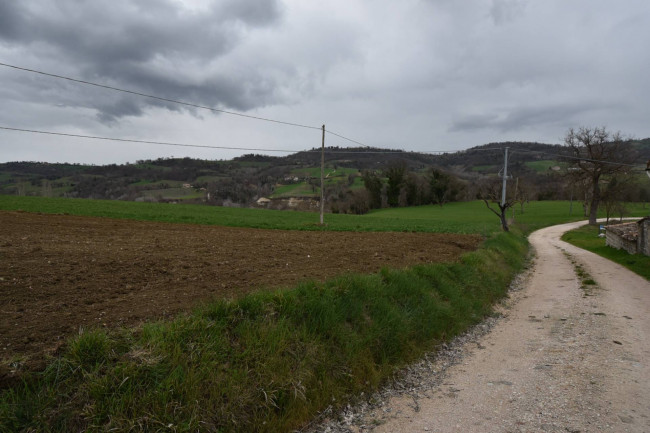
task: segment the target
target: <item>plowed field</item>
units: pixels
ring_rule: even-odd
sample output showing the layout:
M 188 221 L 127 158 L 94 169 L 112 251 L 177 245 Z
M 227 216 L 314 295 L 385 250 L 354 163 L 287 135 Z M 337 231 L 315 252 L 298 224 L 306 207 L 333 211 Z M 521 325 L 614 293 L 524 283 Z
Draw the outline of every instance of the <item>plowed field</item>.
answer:
M 197 302 L 217 298 L 232 298 L 255 290 L 291 286 L 305 279 L 320 281 L 346 272 L 373 273 L 385 266 L 399 268 L 420 263 L 455 261 L 462 253 L 475 249 L 482 239 L 477 235 L 463 235 L 410 233 L 376 233 L 301 231 L 280 231 L 132 221 L 62 215 L 48 215 L 1 211 L 0 216 L 0 342 L 1 376 L 8 373 L 8 360 L 21 358 L 40 363 L 44 354 L 56 350 L 66 336 L 76 333 L 80 328 L 132 326 L 146 319 L 169 317 L 192 308 Z

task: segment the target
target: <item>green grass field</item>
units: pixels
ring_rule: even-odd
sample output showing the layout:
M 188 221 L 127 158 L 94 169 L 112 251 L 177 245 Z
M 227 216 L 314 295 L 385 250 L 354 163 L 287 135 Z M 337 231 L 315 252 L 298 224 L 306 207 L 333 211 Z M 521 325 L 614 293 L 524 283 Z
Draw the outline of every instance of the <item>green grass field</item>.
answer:
M 538 161 L 534 161 L 526 162 L 525 165 L 539 173 L 544 173 L 549 171 L 553 167 L 559 166 L 563 171 L 569 165 L 566 163 L 564 163 L 553 160 L 542 160 Z
M 278 186 L 275 190 L 271 196 L 271 198 L 280 198 L 303 197 L 318 197 L 320 193 L 320 188 L 313 189 L 310 185 L 305 182 L 300 182 L 300 183 Z
M 142 191 L 141 194 L 142 197 L 147 197 L 156 198 L 161 197 L 168 200 L 179 200 L 201 198 L 206 196 L 204 192 L 197 191 L 191 188 L 181 188 L 172 188 L 158 189 Z
M 481 201 L 450 203 L 442 207 L 433 205 L 407 208 L 396 208 L 373 211 L 365 215 L 325 214 L 326 227 L 319 227 L 319 214 L 311 212 L 285 211 L 217 207 L 197 205 L 182 205 L 101 200 L 6 196 L 0 196 L 0 210 L 21 210 L 31 212 L 80 215 L 149 221 L 168 222 L 293 230 L 377 231 L 402 231 L 488 234 L 499 230 L 499 221 Z M 525 233 L 549 225 L 586 219 L 578 212 L 580 208 L 574 202 L 573 215 L 569 214 L 569 203 L 560 201 L 532 202 L 525 206 L 523 215 L 518 205 L 514 210 L 514 221 L 522 226 Z M 640 205 L 630 204 L 628 216 L 644 216 L 649 212 Z
M 496 165 L 476 165 L 478 166 L 473 166 L 471 170 L 475 172 L 497 172 L 500 168 Z
M 615 262 L 650 280 L 650 257 L 639 254 L 632 255 L 623 250 L 620 250 L 607 246 L 604 238 L 598 237 L 599 230 L 591 226 L 584 226 L 566 233 L 562 236 L 562 240 L 592 252 Z
M 271 198 L 309 197 L 319 197 L 320 193 L 320 187 L 313 188 L 304 178 L 309 177 L 319 179 L 321 174 L 320 168 L 301 168 L 292 170 L 291 174 L 303 181 L 294 184 L 284 185 L 279 185 L 271 195 Z M 325 184 L 329 186 L 342 183 L 347 185 L 349 174 L 359 174 L 358 169 L 344 168 L 335 169 L 332 167 L 326 167 L 324 172 L 325 176 Z M 357 189 L 363 185 L 363 181 L 357 175 L 350 189 Z

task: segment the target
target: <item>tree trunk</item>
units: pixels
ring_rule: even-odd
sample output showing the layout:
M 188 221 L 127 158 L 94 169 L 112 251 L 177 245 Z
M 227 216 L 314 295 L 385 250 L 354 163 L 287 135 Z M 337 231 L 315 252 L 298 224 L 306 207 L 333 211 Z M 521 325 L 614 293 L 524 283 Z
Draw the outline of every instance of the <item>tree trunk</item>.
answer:
M 500 214 L 500 218 L 503 230 L 507 232 L 509 231 L 509 229 L 507 221 L 507 213 L 508 205 L 503 205 L 503 206 L 499 204 Z
M 507 220 L 506 216 L 505 211 L 502 211 L 500 217 L 503 230 L 507 232 L 509 231 L 509 226 L 508 228 Z
M 490 206 L 490 202 L 486 199 L 483 200 L 489 210 L 499 217 L 502 225 L 502 229 L 508 233 L 509 229 L 507 219 L 507 209 L 513 205 L 507 203 L 503 205 L 497 203 L 498 209 L 499 207 L 500 212 L 498 212 Z
M 597 225 L 597 214 L 600 201 L 600 195 L 599 176 L 595 176 L 593 179 L 592 192 L 592 199 L 590 204 L 589 225 Z

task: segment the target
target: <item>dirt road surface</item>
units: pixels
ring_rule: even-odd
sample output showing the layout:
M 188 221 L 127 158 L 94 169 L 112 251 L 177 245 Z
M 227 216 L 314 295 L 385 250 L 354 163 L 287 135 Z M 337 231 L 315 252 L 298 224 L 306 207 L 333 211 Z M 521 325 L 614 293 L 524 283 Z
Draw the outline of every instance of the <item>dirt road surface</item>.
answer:
M 394 398 L 369 414 L 351 430 L 385 432 L 650 432 L 650 282 L 614 263 L 558 240 L 562 233 L 581 224 L 573 223 L 544 229 L 532 234 L 530 240 L 536 252 L 535 261 L 523 289 L 514 293 L 504 309 L 504 316 L 488 334 L 463 346 L 461 360 L 445 370 L 436 386 Z M 581 266 L 589 275 L 577 276 L 576 265 Z M 591 278 L 597 282 L 597 287 L 583 282 Z

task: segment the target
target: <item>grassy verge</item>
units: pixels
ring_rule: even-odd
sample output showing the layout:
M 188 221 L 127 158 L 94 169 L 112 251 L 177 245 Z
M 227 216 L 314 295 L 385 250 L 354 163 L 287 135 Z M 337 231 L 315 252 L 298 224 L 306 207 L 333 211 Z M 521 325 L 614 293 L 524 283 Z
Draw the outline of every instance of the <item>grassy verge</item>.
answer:
M 632 255 L 623 250 L 620 250 L 607 246 L 605 239 L 598 237 L 598 229 L 592 226 L 587 225 L 568 232 L 562 236 L 562 240 L 611 260 L 629 269 L 647 279 L 650 280 L 650 257 L 639 254 Z
M 138 329 L 107 333 L 102 330 L 90 330 L 69 341 L 61 356 L 51 361 L 45 372 L 28 375 L 21 386 L 3 391 L 0 397 L 0 431 L 225 431 L 268 432 L 290 431 L 305 424 L 319 411 L 330 405 L 339 406 L 361 391 L 371 391 L 390 377 L 394 371 L 491 314 L 491 305 L 505 294 L 512 277 L 523 266 L 527 244 L 522 233 L 501 233 L 486 240 L 480 250 L 465 255 L 459 263 L 424 265 L 405 270 L 385 270 L 373 275 L 346 275 L 321 284 L 305 283 L 296 288 L 254 294 L 238 300 L 213 302 L 175 320 L 150 323 Z

